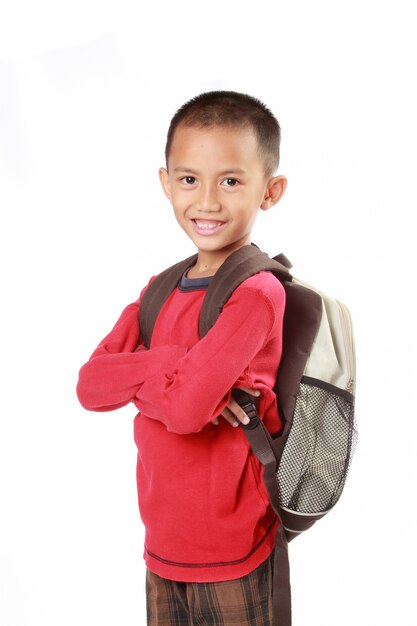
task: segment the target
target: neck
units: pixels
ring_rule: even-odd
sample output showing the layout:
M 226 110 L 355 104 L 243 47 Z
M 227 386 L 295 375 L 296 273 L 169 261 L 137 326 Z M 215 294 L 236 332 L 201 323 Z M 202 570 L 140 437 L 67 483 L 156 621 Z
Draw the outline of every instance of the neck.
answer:
M 219 251 L 206 251 L 198 250 L 198 257 L 195 265 L 189 270 L 188 275 L 190 278 L 195 277 L 193 278 L 213 276 L 223 263 L 231 254 L 244 245 L 248 245 L 251 241 L 246 241 L 238 245 L 230 246 L 230 248 Z
M 190 268 L 187 275 L 190 278 L 201 278 L 213 276 L 220 267 L 221 263 L 217 265 L 209 264 L 202 262 L 198 259 L 195 265 Z

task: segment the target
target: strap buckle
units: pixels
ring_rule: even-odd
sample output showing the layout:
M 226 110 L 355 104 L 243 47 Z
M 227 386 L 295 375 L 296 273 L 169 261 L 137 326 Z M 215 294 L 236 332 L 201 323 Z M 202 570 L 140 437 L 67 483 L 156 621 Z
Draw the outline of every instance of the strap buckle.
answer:
M 242 428 L 246 430 L 251 430 L 257 427 L 260 421 L 255 404 L 250 395 L 246 393 L 239 389 L 233 389 L 232 395 L 242 409 L 246 414 L 250 420 L 248 424 L 241 424 Z

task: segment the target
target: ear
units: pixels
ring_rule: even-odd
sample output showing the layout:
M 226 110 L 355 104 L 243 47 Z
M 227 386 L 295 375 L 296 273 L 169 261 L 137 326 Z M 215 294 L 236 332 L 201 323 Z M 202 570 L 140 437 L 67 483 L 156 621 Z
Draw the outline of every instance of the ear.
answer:
M 259 207 L 263 210 L 267 210 L 279 202 L 283 195 L 287 187 L 288 181 L 284 176 L 276 176 L 268 181 L 266 190 L 263 201 Z
M 162 188 L 164 192 L 164 193 L 170 202 L 171 202 L 171 195 L 169 179 L 168 171 L 164 168 L 161 167 L 159 170 L 159 176 Z

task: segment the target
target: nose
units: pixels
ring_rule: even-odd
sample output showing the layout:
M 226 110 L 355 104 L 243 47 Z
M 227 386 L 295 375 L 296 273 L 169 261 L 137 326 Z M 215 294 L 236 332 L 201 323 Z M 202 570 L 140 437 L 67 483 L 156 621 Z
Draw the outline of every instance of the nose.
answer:
M 196 208 L 202 212 L 218 212 L 221 208 L 221 204 L 219 200 L 218 195 L 217 189 L 215 185 L 208 184 L 201 186 Z

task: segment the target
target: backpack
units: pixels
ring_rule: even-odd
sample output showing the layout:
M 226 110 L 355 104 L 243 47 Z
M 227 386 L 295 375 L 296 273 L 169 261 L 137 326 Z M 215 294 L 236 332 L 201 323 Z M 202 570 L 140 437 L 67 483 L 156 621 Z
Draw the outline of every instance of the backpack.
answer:
M 354 411 L 355 377 L 355 354 L 351 318 L 347 307 L 294 277 L 288 272 L 292 265 L 282 253 L 272 259 L 253 245 L 246 245 L 231 254 L 212 278 L 203 301 L 199 321 L 199 333 L 202 338 L 215 323 L 225 304 L 237 286 L 249 277 L 261 271 L 271 271 L 285 288 L 286 298 L 283 326 L 283 350 L 274 389 L 283 426 L 280 432 L 272 438 L 257 415 L 254 398 L 237 389 L 232 393 L 250 418 L 250 424 L 242 427 L 255 454 L 263 466 L 263 477 L 271 504 L 280 522 L 277 533 L 274 559 L 273 606 L 274 626 L 291 626 L 291 599 L 288 550 L 288 542 L 319 520 L 337 503 L 343 489 L 357 439 L 357 432 Z M 178 284 L 183 273 L 198 260 L 195 254 L 162 272 L 150 283 L 140 302 L 139 323 L 145 345 L 149 347 L 154 324 L 165 301 Z

